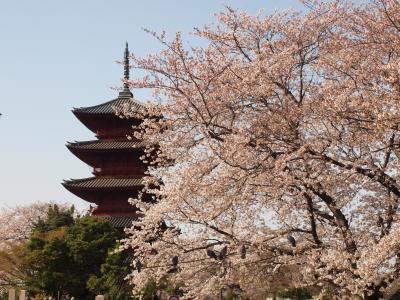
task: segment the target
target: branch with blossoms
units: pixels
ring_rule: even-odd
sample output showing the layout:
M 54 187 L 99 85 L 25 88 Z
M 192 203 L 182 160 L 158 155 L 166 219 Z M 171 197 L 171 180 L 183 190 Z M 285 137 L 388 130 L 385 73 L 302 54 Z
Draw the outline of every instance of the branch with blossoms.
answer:
M 206 46 L 186 48 L 179 33 L 170 43 L 164 34 L 153 34 L 165 48 L 159 53 L 143 58 L 132 56 L 134 66 L 147 74 L 142 78 L 131 80 L 130 85 L 136 88 L 152 88 L 159 104 L 149 105 L 138 135 L 149 142 L 146 160 L 150 161 L 149 177 L 161 183 L 158 187 L 147 185 L 143 192 L 154 195 L 158 203 L 144 207 L 143 218 L 134 225 L 142 230 L 130 230 L 127 245 L 133 246 L 139 264 L 130 279 L 139 291 L 150 277 L 159 280 L 167 276 L 173 282 L 183 284 L 188 298 L 204 297 L 217 294 L 221 287 L 238 285 L 249 298 L 255 298 L 254 290 L 266 292 L 280 281 L 287 286 L 319 286 L 322 292 L 333 287 L 338 298 L 362 296 L 366 300 L 383 298 L 396 283 L 399 270 L 396 260 L 398 253 L 400 178 L 399 136 L 400 108 L 400 33 L 396 22 L 400 17 L 400 8 L 396 1 L 380 0 L 357 5 L 339 0 L 327 3 L 320 1 L 307 2 L 307 8 L 304 12 L 287 11 L 253 16 L 228 8 L 218 16 L 219 23 L 195 29 L 194 35 L 207 42 Z M 126 117 L 133 116 L 138 112 L 125 111 Z M 160 221 L 166 224 L 165 230 L 159 230 Z

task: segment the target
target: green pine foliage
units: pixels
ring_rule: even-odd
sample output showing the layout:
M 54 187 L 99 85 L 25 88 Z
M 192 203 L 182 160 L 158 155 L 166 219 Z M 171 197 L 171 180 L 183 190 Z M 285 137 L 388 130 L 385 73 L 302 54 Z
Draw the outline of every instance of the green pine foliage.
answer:
M 73 296 L 77 299 L 84 300 L 92 300 L 96 294 L 103 291 L 118 294 L 117 298 L 111 297 L 111 299 L 129 299 L 131 291 L 123 280 L 117 283 L 116 278 L 121 274 L 128 274 L 129 262 L 124 261 L 124 254 L 111 252 L 117 247 L 117 242 L 122 236 L 110 223 L 88 216 L 74 218 L 74 208 L 72 207 L 68 210 L 61 210 L 56 205 L 49 208 L 46 220 L 41 220 L 35 224 L 33 232 L 26 246 L 26 263 L 25 268 L 31 272 L 27 284 L 33 294 L 40 295 L 46 295 L 55 297 L 59 294 Z
M 117 251 L 110 251 L 104 264 L 102 264 L 99 276 L 91 275 L 87 283 L 88 289 L 96 294 L 103 294 L 109 299 L 127 300 L 132 299 L 132 288 L 125 279 L 131 271 L 129 262 L 130 256 L 129 252 L 125 251 L 121 252 Z
M 75 209 L 73 205 L 68 209 L 61 209 L 56 205 L 50 205 L 48 209 L 46 219 L 44 220 L 38 220 L 33 226 L 33 231 L 45 233 L 62 227 L 72 225 L 74 222 L 74 215 Z

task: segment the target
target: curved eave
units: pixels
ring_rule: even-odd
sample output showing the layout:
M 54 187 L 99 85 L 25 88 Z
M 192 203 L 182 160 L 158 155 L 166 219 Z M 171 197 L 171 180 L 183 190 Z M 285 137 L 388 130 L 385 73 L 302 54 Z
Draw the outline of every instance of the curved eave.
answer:
M 144 148 L 146 145 L 144 141 L 134 141 L 124 139 L 126 140 L 97 140 L 81 142 L 70 142 L 65 145 L 71 152 L 78 151 L 97 151 L 101 152 L 106 151 L 133 151 Z
M 87 117 L 103 119 L 118 118 L 119 118 L 115 113 L 111 113 L 97 114 L 88 113 L 77 111 L 76 112 L 75 108 L 71 110 L 72 112 L 78 119 L 80 121 L 85 125 L 86 125 L 85 122 Z
M 91 131 L 96 134 L 99 129 L 99 124 L 101 127 L 101 124 L 106 122 L 113 121 L 120 119 L 116 114 L 96 114 L 84 113 L 73 111 L 72 111 L 77 119 L 87 128 Z
M 102 148 L 97 146 L 93 147 L 93 145 L 80 145 L 74 143 L 70 144 L 65 145 L 71 153 L 78 158 L 83 162 L 92 167 L 96 167 L 103 162 L 111 157 L 122 157 L 129 158 L 127 162 L 142 165 L 143 163 L 140 159 L 144 152 L 144 147 L 106 147 Z
M 96 150 L 118 150 L 116 151 L 123 150 L 131 150 L 143 148 L 146 146 L 146 143 L 143 141 L 123 139 L 124 140 L 98 140 L 79 142 L 68 142 L 66 146 L 68 149 L 89 150 L 89 151 Z
M 67 190 L 85 201 L 98 204 L 104 199 L 113 199 L 113 201 L 118 201 L 115 199 L 122 199 L 125 201 L 131 197 L 135 197 L 143 187 L 142 182 L 142 177 L 118 178 L 93 177 L 89 178 L 74 180 L 65 180 L 62 184 Z
M 137 221 L 140 217 L 140 215 L 138 214 L 133 215 L 135 216 L 100 216 L 97 218 L 103 219 L 107 221 L 113 225 L 114 226 L 112 227 L 124 229 L 122 228 L 128 228 L 132 227 L 134 221 Z
M 111 135 L 122 137 L 132 134 L 133 126 L 138 126 L 143 120 L 139 118 L 121 118 L 115 114 L 99 114 L 79 113 L 74 114 L 78 120 L 86 127 L 91 131 L 96 134 L 99 138 L 106 133 L 110 133 L 110 129 L 112 128 L 118 131 Z M 114 134 L 117 133 L 117 135 Z
M 66 180 L 62 183 L 64 187 L 71 191 L 71 192 L 80 190 L 83 191 L 96 191 L 100 190 L 104 191 L 121 190 L 136 190 L 139 188 L 143 187 L 143 177 L 90 177 L 90 178 Z
M 116 115 L 120 111 L 126 109 L 138 111 L 145 110 L 146 106 L 142 103 L 136 100 L 131 97 L 123 97 L 119 96 L 118 98 L 102 103 L 98 105 L 87 107 L 73 108 L 72 112 L 76 115 L 82 114 L 105 115 Z
M 102 123 L 111 121 L 116 122 L 127 125 L 128 127 L 139 124 L 141 122 L 140 118 L 130 118 L 128 119 L 124 118 L 120 118 L 118 115 L 125 111 L 136 111 L 138 112 L 146 110 L 146 106 L 132 98 L 132 93 L 126 94 L 120 93 L 118 98 L 102 103 L 98 105 L 87 107 L 73 108 L 72 111 L 79 121 L 87 127 L 88 129 L 97 134 L 97 132 Z

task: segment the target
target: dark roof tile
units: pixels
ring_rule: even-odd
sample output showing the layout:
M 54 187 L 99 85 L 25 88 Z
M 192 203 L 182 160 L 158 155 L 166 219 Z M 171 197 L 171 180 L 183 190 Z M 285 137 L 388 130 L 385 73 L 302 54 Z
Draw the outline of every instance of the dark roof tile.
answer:
M 125 140 L 99 140 L 80 142 L 70 143 L 66 144 L 69 149 L 74 149 L 95 150 L 121 150 L 128 149 L 141 148 L 145 147 L 145 143 L 143 141 L 131 140 L 123 139 Z
M 79 179 L 73 179 L 64 181 L 63 185 L 66 187 L 86 189 L 98 189 L 121 188 L 129 188 L 138 187 L 143 185 L 143 177 L 89 177 L 91 178 Z
M 135 110 L 141 110 L 145 109 L 145 105 L 142 103 L 132 98 L 128 97 L 119 97 L 115 99 L 98 105 L 88 107 L 74 108 L 73 111 L 74 113 L 97 114 L 111 114 L 115 115 L 117 111 L 124 110 L 122 109 L 129 108 Z
M 125 228 L 132 227 L 132 222 L 138 220 L 138 217 L 136 216 L 104 216 L 106 217 L 101 217 L 99 218 L 103 218 L 108 221 L 116 228 Z

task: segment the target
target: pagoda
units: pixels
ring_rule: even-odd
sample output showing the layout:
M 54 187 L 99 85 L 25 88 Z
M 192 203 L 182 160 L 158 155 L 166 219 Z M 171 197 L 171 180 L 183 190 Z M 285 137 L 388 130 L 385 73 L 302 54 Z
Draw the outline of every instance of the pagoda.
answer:
M 132 221 L 138 217 L 138 211 L 127 199 L 136 197 L 143 187 L 142 181 L 147 166 L 139 159 L 144 153 L 144 142 L 134 138 L 128 139 L 127 136 L 132 136 L 133 131 L 132 127 L 141 124 L 140 118 L 122 118 L 117 115 L 117 111 L 128 108 L 139 111 L 145 108 L 143 104 L 135 100 L 128 86 L 129 74 L 129 56 L 128 46 L 127 42 L 124 54 L 124 77 L 123 90 L 119 92 L 118 97 L 110 101 L 90 107 L 75 108 L 71 111 L 86 127 L 94 133 L 97 139 L 88 141 L 69 143 L 66 146 L 75 156 L 93 168 L 93 176 L 88 178 L 65 180 L 62 185 L 68 190 L 85 201 L 95 204 L 95 207 L 91 209 L 93 215 L 106 218 L 117 228 L 121 229 L 132 225 Z

